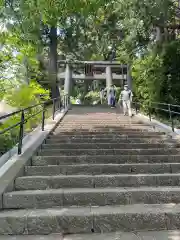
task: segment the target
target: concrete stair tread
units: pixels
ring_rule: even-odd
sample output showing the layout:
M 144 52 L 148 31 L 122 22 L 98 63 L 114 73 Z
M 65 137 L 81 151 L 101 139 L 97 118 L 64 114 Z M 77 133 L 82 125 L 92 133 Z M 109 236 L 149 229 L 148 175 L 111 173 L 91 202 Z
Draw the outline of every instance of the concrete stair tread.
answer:
M 17 177 L 17 179 L 26 179 L 30 178 L 29 179 L 37 177 L 44 178 L 44 179 L 46 178 L 50 179 L 48 178 L 68 178 L 66 179 L 70 178 L 74 178 L 79 177 L 77 178 L 86 177 L 90 177 L 88 178 L 95 177 L 126 177 L 130 176 L 139 177 L 158 176 L 175 176 L 180 177 L 180 173 L 170 173 L 148 174 L 143 173 L 137 174 L 132 174 L 134 173 L 130 174 L 122 173 L 118 175 L 116 174 L 112 175 L 114 174 L 109 175 L 105 174 L 101 175 L 94 175 L 90 176 L 85 174 L 77 175 L 69 175 L 71 176 L 67 175 L 53 176 L 27 176 Z
M 121 205 L 144 204 L 151 204 L 180 203 L 180 190 L 178 186 L 169 187 L 165 186 L 161 187 L 150 187 L 136 187 L 107 188 L 70 188 L 49 189 L 43 190 L 29 190 L 8 192 L 3 195 L 3 207 L 6 209 L 26 209 L 39 208 L 43 209 L 56 207 L 81 206 L 104 206 Z
M 144 141 L 155 143 L 157 142 L 155 141 L 161 141 L 163 144 L 166 141 L 172 143 L 177 143 L 176 141 L 171 138 L 167 136 L 166 136 L 159 138 L 156 139 L 152 138 L 142 140 L 141 137 L 128 138 L 124 137 L 125 138 L 107 137 L 109 136 L 102 138 L 103 137 L 89 138 L 77 138 L 79 137 L 72 138 L 68 138 L 62 139 L 61 136 L 58 138 L 54 138 L 52 137 L 47 139 L 46 142 L 49 143 L 53 142 L 57 143 L 61 142 L 63 143 L 67 143 L 72 141 L 76 141 L 82 143 L 80 142 L 85 142 L 85 143 L 89 141 L 97 141 L 100 142 L 101 140 L 103 144 L 105 140 L 106 141 L 109 142 L 113 141 L 125 143 L 133 141 L 135 143 L 140 143 L 138 142 L 144 143 Z
M 124 231 L 157 230 L 177 229 L 179 225 L 179 218 L 177 218 L 180 214 L 180 204 L 135 204 L 131 205 L 108 206 L 98 207 L 82 207 L 38 209 L 4 211 L 0 212 L 0 234 L 14 235 L 23 234 L 42 234 L 61 233 L 65 234 L 78 233 L 89 233 L 93 230 L 95 233 L 102 232 Z M 9 227 L 9 223 L 11 223 L 11 227 Z
M 23 236 L 19 235 L 15 236 L 1 236 L 1 240 L 180 240 L 180 231 L 178 230 L 169 231 L 161 230 L 163 231 L 159 231 L 135 232 L 122 232 L 104 233 L 78 234 L 71 234 L 63 236 L 58 234 L 42 235 L 36 235 Z
M 112 163 L 106 164 L 97 164 L 94 163 L 90 164 L 85 164 L 57 165 L 35 166 L 26 166 L 25 169 L 26 176 L 31 175 L 29 176 L 40 175 L 68 175 L 77 174 L 77 175 L 85 173 L 86 174 L 94 175 L 99 174 L 109 174 L 132 173 L 136 174 L 141 173 L 149 173 L 147 174 L 155 173 L 153 174 L 160 173 L 176 173 L 180 172 L 180 163 L 139 163 L 135 164 L 131 163 L 119 164 Z
M 73 193 L 95 193 L 114 192 L 139 192 L 145 192 L 143 191 L 150 192 L 154 191 L 157 192 L 171 192 L 175 191 L 180 192 L 180 190 L 179 186 L 155 186 L 157 187 L 149 186 L 142 186 L 140 187 L 127 187 L 103 188 L 63 188 L 55 189 L 35 190 L 20 190 L 4 193 L 4 197 L 8 196 L 19 195 L 33 195 L 40 194 L 38 195 L 48 194 L 52 194 Z
M 143 131 L 133 131 L 125 129 L 124 128 L 124 132 L 123 130 L 116 131 L 118 130 L 110 131 L 112 130 L 104 131 L 105 130 L 99 131 L 72 131 L 72 130 L 68 132 L 57 132 L 57 131 L 52 133 L 51 136 L 60 136 L 61 133 L 61 135 L 70 136 L 74 136 L 72 135 L 79 136 L 83 135 L 86 136 L 100 136 L 104 135 L 109 136 L 117 136 L 130 135 L 134 136 L 139 135 L 139 136 L 143 135 L 156 136 L 163 136 L 167 134 L 165 132 L 157 131 L 147 131 L 146 129 Z
M 125 187 L 156 186 L 176 186 L 180 184 L 180 173 L 173 174 L 169 173 L 165 173 L 161 174 L 119 174 L 103 175 L 105 174 L 99 175 L 67 175 L 45 176 L 28 176 L 18 177 L 15 182 L 15 186 L 16 190 L 21 190 L 46 189 L 61 188 L 59 187 L 66 188 L 79 188 L 83 187 L 92 188 L 117 187 Z
M 21 236 L 23 235 L 9 236 L 0 236 L 1 240 L 64 240 L 64 237 L 60 234 L 52 234 L 48 235 L 27 235 Z
M 175 154 L 167 155 L 162 155 L 158 154 L 146 155 L 145 154 L 139 155 L 133 155 L 135 154 L 127 155 L 117 155 L 119 154 L 114 155 L 110 154 L 102 155 L 86 155 L 88 154 L 80 155 L 70 155 L 72 156 L 64 155 L 53 155 L 53 156 L 47 153 L 46 155 L 40 156 L 34 156 L 32 159 L 32 164 L 37 166 L 52 165 L 65 165 L 69 164 L 70 165 L 84 163 L 89 163 L 93 164 L 98 163 L 106 163 L 104 164 L 111 163 L 116 163 L 120 164 L 129 163 L 155 163 L 153 162 L 160 163 L 165 163 L 174 162 L 179 163 L 180 159 L 180 154 L 174 155 Z
M 180 146 L 180 144 L 175 144 L 168 143 L 170 144 L 164 143 L 150 143 L 146 142 L 142 143 L 122 143 L 124 142 L 108 143 L 77 143 L 79 142 L 73 143 L 73 142 L 71 143 L 47 143 L 43 145 L 42 144 L 43 149 L 47 149 L 49 148 L 53 149 L 60 148 L 64 149 L 69 148 L 67 149 L 81 148 L 79 149 L 88 148 L 93 148 L 91 149 L 100 148 L 105 148 L 110 149 L 115 148 L 113 149 L 120 148 L 133 148 L 131 149 L 138 148 L 160 148 L 179 148 Z
M 146 134 L 141 135 L 135 134 L 116 134 L 118 135 L 112 134 L 103 134 L 103 133 L 100 135 L 96 135 L 92 134 L 86 135 L 81 134 L 79 135 L 74 135 L 56 134 L 58 135 L 53 134 L 49 135 L 48 139 L 55 139 L 53 140 L 60 139 L 88 139 L 107 138 L 116 139 L 114 138 L 121 139 L 126 139 L 143 138 L 162 139 L 166 139 L 170 137 L 170 136 L 164 134 L 158 135 L 160 134 L 154 134 L 154 133 L 150 135 Z
M 102 215 L 111 214 L 136 214 L 157 213 L 159 212 L 164 213 L 179 213 L 180 215 L 180 204 L 168 203 L 170 204 L 136 204 L 126 205 L 104 206 L 98 206 L 78 207 L 58 208 L 36 209 L 32 210 L 32 209 L 9 210 L 1 211 L 0 214 L 0 221 L 4 218 L 15 218 L 13 219 L 22 218 L 26 218 L 41 217 L 45 216 L 49 217 L 68 216 L 88 216 L 102 214 Z
M 152 150 L 164 149 L 165 150 L 175 150 L 179 152 L 180 152 L 180 147 L 174 148 L 173 146 L 173 148 L 168 146 L 164 146 L 164 148 L 162 144 L 162 147 L 158 148 L 149 148 L 147 149 L 151 151 Z M 132 148 L 125 148 L 127 149 L 122 149 L 127 152 L 132 150 L 141 151 L 145 149 L 141 148 L 136 148 L 130 149 Z M 66 148 L 58 149 L 52 147 L 52 149 L 51 147 L 52 151 L 63 150 L 64 152 L 64 150 L 66 151 L 67 149 Z M 88 148 L 80 148 L 77 150 L 88 150 Z M 100 150 L 110 150 L 107 148 L 100 148 Z M 92 150 L 99 150 L 95 148 L 91 148 L 93 149 L 89 149 Z M 76 150 L 73 148 L 72 149 L 68 149 L 69 152 L 71 150 Z M 119 148 L 112 148 L 115 150 L 119 150 Z M 42 149 L 45 150 L 49 150 L 47 149 Z M 156 144 L 155 144 L 156 146 L 158 145 Z
M 174 162 L 176 163 L 171 162 L 167 163 L 148 163 L 140 162 L 138 163 L 125 163 L 123 164 L 119 163 L 121 164 L 115 163 L 88 163 L 76 164 L 72 166 L 72 164 L 65 164 L 61 166 L 64 167 L 77 167 L 81 166 L 87 167 L 100 166 L 98 167 L 106 166 L 110 166 L 108 167 L 115 166 L 142 166 L 140 165 L 145 166 L 149 166 L 153 165 L 156 166 L 167 165 L 171 165 L 178 166 L 180 163 Z M 25 166 L 25 168 L 31 168 L 40 167 L 42 166 L 38 166 L 34 165 L 32 166 Z M 47 166 L 43 166 L 46 167 L 62 167 L 58 165 L 45 165 Z
M 69 156 L 64 155 L 56 156 L 47 155 L 45 156 L 37 155 L 39 156 L 33 156 L 33 159 L 46 158 L 53 157 L 55 159 L 59 158 L 60 159 L 67 158 L 65 159 L 71 158 L 69 159 L 83 158 L 87 159 L 89 158 L 93 158 L 104 157 L 102 158 L 106 159 L 114 157 L 121 159 L 121 157 L 124 158 L 129 157 L 129 155 L 123 155 L 125 156 L 120 155 L 116 155 L 116 156 L 109 154 L 111 155 L 102 155 L 90 156 L 85 154 L 80 156 L 75 155 Z M 133 157 L 136 158 L 145 158 L 150 156 L 148 155 L 131 155 L 132 159 Z M 150 155 L 153 157 L 167 157 L 167 155 L 156 154 L 154 155 Z M 179 155 L 173 154 L 175 155 L 171 155 L 171 157 L 180 157 L 180 153 Z
M 145 127 L 141 128 L 136 128 L 138 127 L 132 128 L 124 128 L 126 127 L 119 128 L 115 128 L 115 127 L 111 129 L 112 128 L 94 128 L 90 129 L 86 128 L 67 128 L 66 129 L 62 127 L 62 129 L 56 130 L 53 132 L 56 134 L 65 133 L 70 134 L 68 133 L 77 134 L 81 133 L 84 134 L 101 134 L 112 133 L 119 134 L 128 132 L 137 133 L 146 133 L 144 132 L 151 133 L 162 133 L 158 131 L 157 130 L 156 132 L 154 128 L 147 127 L 146 129 Z
M 148 144 L 152 143 L 157 144 L 174 144 L 174 142 L 170 140 L 164 140 L 158 139 L 160 140 L 151 139 L 145 140 L 147 139 L 141 140 L 143 139 L 111 139 L 113 138 L 102 139 L 98 138 L 100 139 L 65 139 L 67 140 L 59 139 L 52 139 L 46 140 L 46 143 L 49 144 L 64 144 L 73 143 L 78 145 L 82 143 L 91 144 L 98 143 L 103 143 L 114 144 L 112 143 L 119 144 L 129 144 L 134 143 L 138 144 L 139 143 Z
M 180 232 L 179 230 L 169 231 L 165 231 L 161 230 L 163 231 L 157 231 L 137 232 L 117 232 L 101 234 L 96 233 L 92 234 L 86 234 L 66 235 L 63 240 L 180 240 Z
M 104 135 L 105 136 L 138 136 L 140 137 L 144 135 L 145 136 L 150 136 L 148 137 L 155 136 L 162 136 L 166 134 L 163 132 L 147 131 L 148 130 L 142 131 L 121 131 L 113 130 L 115 131 L 110 131 L 92 132 L 86 131 L 88 132 L 76 131 L 78 132 L 73 131 L 59 132 L 55 132 L 54 131 L 53 136 L 61 136 L 65 137 L 72 136 L 72 137 L 77 136 L 77 137 L 81 136 L 85 137 L 86 136 L 98 136 L 100 137 Z
M 178 230 L 169 231 L 161 230 L 163 231 L 159 231 L 135 232 L 119 232 L 107 233 L 81 234 L 72 234 L 63 236 L 58 234 L 42 235 L 20 236 L 22 235 L 14 236 L 1 236 L 1 240 L 180 240 L 180 231 Z
M 128 121 L 123 121 L 115 120 L 117 121 L 112 120 L 112 122 L 110 121 L 99 121 L 95 120 L 95 121 L 90 120 L 89 122 L 85 121 L 79 123 L 77 120 L 75 123 L 67 122 L 61 122 L 61 124 L 60 125 L 64 127 L 65 126 L 71 126 L 69 127 L 76 126 L 89 126 L 89 124 L 93 125 L 94 126 L 103 126 L 107 127 L 116 126 L 148 126 L 152 127 L 151 122 L 150 124 L 148 123 L 139 122 L 135 121 L 131 121 L 127 122 Z
M 163 148 L 150 148 L 146 149 L 140 148 L 127 149 L 115 148 L 93 148 L 89 149 L 89 148 L 65 149 L 60 148 L 42 149 L 39 154 L 44 156 L 45 154 L 47 156 L 58 155 L 56 154 L 61 155 L 86 155 L 176 155 L 180 154 L 180 148 L 172 148 L 167 147 Z

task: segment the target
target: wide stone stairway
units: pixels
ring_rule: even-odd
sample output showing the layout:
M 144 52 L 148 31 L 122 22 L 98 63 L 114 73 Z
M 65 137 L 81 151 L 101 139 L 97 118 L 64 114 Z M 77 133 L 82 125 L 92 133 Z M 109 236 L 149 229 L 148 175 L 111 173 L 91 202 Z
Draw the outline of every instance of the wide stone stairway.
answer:
M 37 155 L 32 157 L 32 166 L 26 166 L 24 170 L 24 176 L 17 177 L 14 184 L 14 191 L 5 193 L 3 197 L 3 206 L 4 210 L 0 212 L 0 235 L 6 235 L 50 235 L 45 238 L 36 237 L 36 239 L 60 239 L 62 234 L 68 240 L 73 239 L 80 240 L 101 239 L 105 240 L 116 239 L 176 239 L 174 238 L 166 238 L 170 230 L 180 229 L 180 149 L 178 144 L 168 136 L 135 117 L 131 118 L 123 116 L 116 110 L 87 107 L 74 107 L 66 116 L 42 146 Z M 142 232 L 155 231 L 161 237 L 153 238 L 136 238 Z M 110 232 L 132 232 L 134 237 L 130 236 L 113 238 Z M 84 234 L 88 234 L 73 236 L 69 234 Z M 95 235 L 102 232 L 106 235 Z M 160 233 L 165 234 L 163 238 Z M 0 239 L 7 239 L 2 236 Z

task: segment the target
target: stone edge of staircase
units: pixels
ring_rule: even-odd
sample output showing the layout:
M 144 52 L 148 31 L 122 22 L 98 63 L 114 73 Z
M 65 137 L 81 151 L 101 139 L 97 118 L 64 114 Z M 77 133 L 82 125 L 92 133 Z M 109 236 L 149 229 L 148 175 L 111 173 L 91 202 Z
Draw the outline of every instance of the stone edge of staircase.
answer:
M 24 171 L 24 166 L 30 164 L 31 158 L 38 150 L 41 146 L 46 138 L 52 133 L 57 126 L 62 120 L 68 111 L 68 109 L 67 109 L 57 113 L 54 120 L 50 119 L 50 118 L 46 120 L 45 126 L 45 130 L 43 131 L 42 132 L 40 128 L 38 128 L 30 134 L 31 134 L 31 139 L 25 143 L 23 147 L 23 151 L 21 155 L 14 154 L 4 165 L 0 167 L 0 209 L 3 209 L 3 193 L 9 191 L 13 190 L 14 186 L 14 181 L 16 177 L 21 176 L 23 175 Z
M 158 131 L 162 132 L 162 130 L 166 134 L 174 139 L 178 140 L 179 139 L 180 141 L 180 130 L 179 130 L 175 128 L 175 130 L 173 133 L 171 126 L 169 126 L 155 119 L 153 119 L 150 121 L 148 116 L 145 115 L 141 113 L 137 113 L 139 114 L 135 114 L 135 118 L 136 117 L 144 123 L 147 123 L 155 127 Z

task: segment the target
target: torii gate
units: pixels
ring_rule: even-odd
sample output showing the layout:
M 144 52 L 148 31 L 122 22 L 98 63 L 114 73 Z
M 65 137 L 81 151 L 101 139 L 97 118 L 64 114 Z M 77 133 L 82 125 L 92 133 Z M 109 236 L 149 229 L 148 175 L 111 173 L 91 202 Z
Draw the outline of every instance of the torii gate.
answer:
M 129 65 L 121 64 L 119 62 L 115 61 L 109 62 L 111 61 L 75 61 L 73 62 L 64 60 L 60 60 L 59 62 L 58 60 L 58 67 L 61 68 L 65 68 L 65 72 L 63 73 L 59 73 L 58 75 L 58 79 L 61 80 L 61 79 L 65 80 L 64 87 L 64 92 L 70 96 L 71 93 L 72 79 L 79 80 L 106 80 L 106 87 L 108 88 L 113 84 L 113 80 L 119 80 L 122 82 L 122 86 L 126 82 L 131 90 L 132 87 L 132 80 L 130 72 L 130 68 Z M 77 71 L 80 70 L 79 72 Z

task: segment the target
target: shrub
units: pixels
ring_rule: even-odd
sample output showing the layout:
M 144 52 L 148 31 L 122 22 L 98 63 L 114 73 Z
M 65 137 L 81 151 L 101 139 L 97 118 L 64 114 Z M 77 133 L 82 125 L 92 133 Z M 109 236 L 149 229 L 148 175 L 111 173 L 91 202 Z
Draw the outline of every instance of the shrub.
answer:
M 92 103 L 96 102 L 96 104 L 100 102 L 100 96 L 99 92 L 95 91 L 91 91 L 87 93 L 84 99 L 84 102 L 88 104 L 94 104 Z
M 179 72 L 180 66 L 180 41 L 172 41 L 174 42 L 164 44 L 160 52 L 156 53 L 152 51 L 150 52 L 144 57 L 135 61 L 134 61 L 132 70 L 134 89 L 136 95 L 139 101 L 146 102 L 144 103 L 151 102 L 162 102 L 178 104 L 180 103 L 180 94 L 179 90 L 180 86 L 180 76 Z
M 33 105 L 35 105 L 42 102 L 42 100 L 40 96 L 42 94 L 44 95 L 43 100 L 48 100 L 49 96 L 49 91 L 46 90 L 42 88 L 39 84 L 35 82 L 31 82 L 29 86 L 24 84 L 17 89 L 13 89 L 7 93 L 4 97 L 4 100 L 10 105 L 17 108 L 18 109 L 23 109 Z M 5 134 L 1 134 L 0 136 L 0 140 L 1 152 L 2 153 L 6 151 L 14 145 L 18 141 L 19 129 L 19 125 L 11 130 L 6 132 Z M 38 125 L 42 118 L 42 113 L 40 113 L 35 116 L 31 118 L 30 117 L 35 114 L 42 110 L 42 106 L 38 106 L 33 108 L 26 111 L 25 112 L 25 118 L 30 118 L 24 126 L 25 130 L 25 132 L 29 132 L 30 131 Z M 21 114 L 17 114 L 7 119 L 0 127 L 0 131 L 1 131 L 21 121 Z

